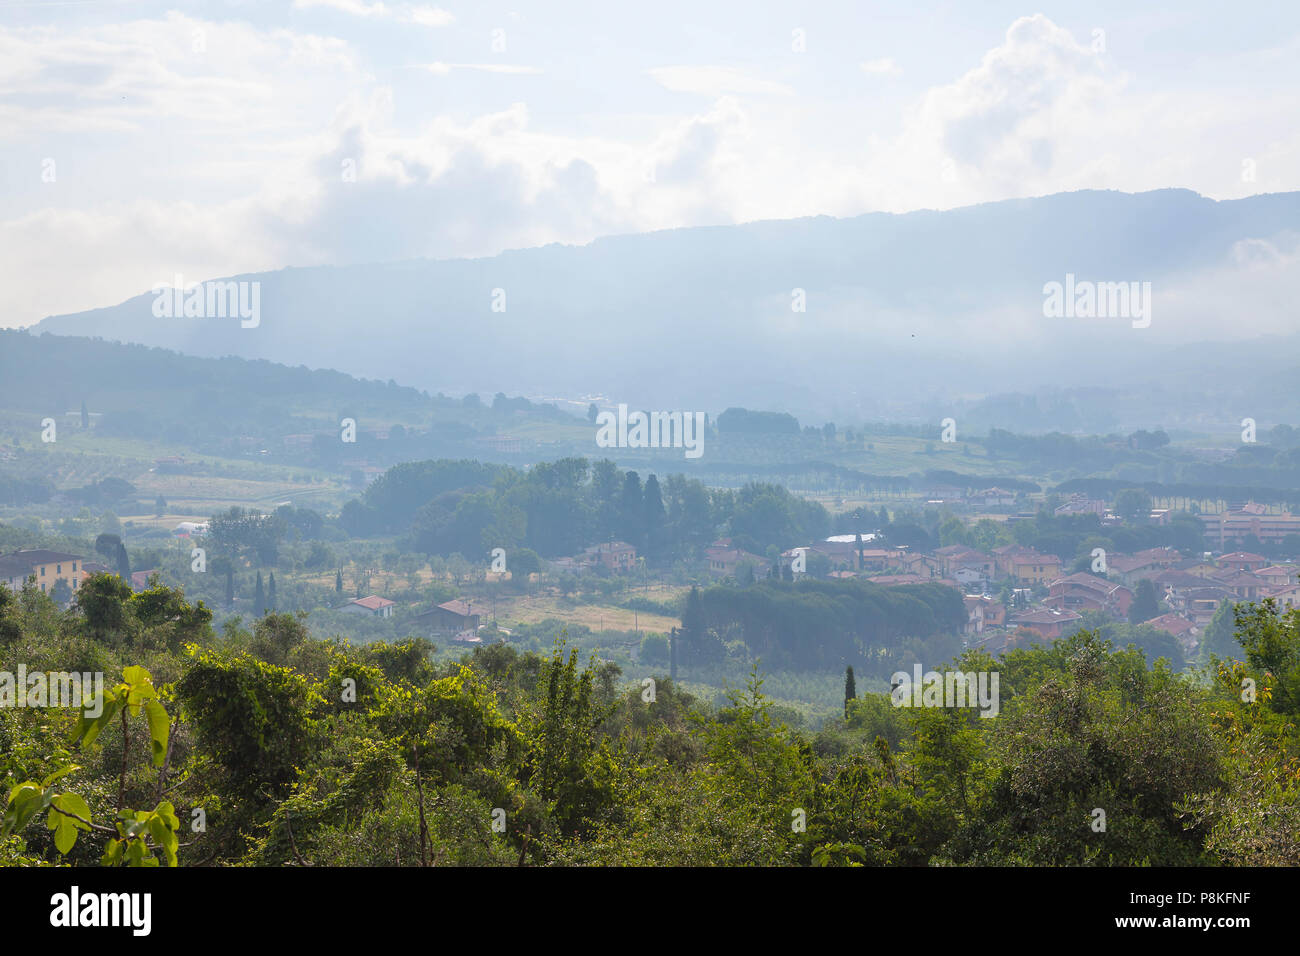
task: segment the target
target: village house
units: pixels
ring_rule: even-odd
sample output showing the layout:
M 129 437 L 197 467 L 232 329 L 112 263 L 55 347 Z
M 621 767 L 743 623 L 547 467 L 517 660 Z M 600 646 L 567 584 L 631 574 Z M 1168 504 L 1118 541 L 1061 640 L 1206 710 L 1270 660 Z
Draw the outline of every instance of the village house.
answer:
M 57 581 L 64 580 L 74 593 L 86 576 L 82 556 L 45 549 L 27 549 L 0 556 L 0 583 L 15 591 L 21 590 L 28 578 L 35 577 L 36 583 L 44 593 L 50 593 Z
M 1082 619 L 1080 614 L 1067 610 L 1057 610 L 1050 608 L 1040 608 L 1014 615 L 1010 622 L 1012 627 L 1025 629 L 1035 633 L 1045 640 L 1055 640 L 1073 633 Z
M 612 541 L 585 548 L 583 552 L 583 557 L 590 564 L 594 565 L 599 564 L 613 571 L 624 572 L 629 571 L 635 567 L 637 555 L 635 547 L 623 541 Z
M 705 550 L 710 572 L 722 576 L 734 575 L 741 564 L 748 562 L 753 565 L 756 577 L 763 577 L 768 571 L 767 559 L 734 546 L 729 538 L 717 540 Z
M 1258 569 L 1254 572 L 1257 576 L 1266 581 L 1271 588 L 1280 588 L 1297 582 L 1297 578 L 1300 573 L 1300 567 L 1293 565 L 1274 565 Z
M 1280 588 L 1268 596 L 1275 601 L 1280 611 L 1284 613 L 1294 609 L 1300 606 L 1300 584 L 1294 584 Z
M 911 551 L 901 547 L 895 553 L 895 565 L 902 573 L 919 575 L 925 577 L 929 577 L 941 571 L 942 562 L 933 556 L 922 552 Z
M 1108 573 L 1113 574 L 1126 586 L 1135 587 L 1141 579 L 1152 579 L 1165 568 L 1153 560 L 1135 555 L 1108 554 L 1106 564 Z
M 950 577 L 964 588 L 980 588 L 987 587 L 989 579 L 979 568 L 964 565 L 952 569 Z
M 968 568 L 975 571 L 983 580 L 991 580 L 997 571 L 995 557 L 963 545 L 950 545 L 936 550 L 933 555 L 940 560 L 940 570 L 945 576 L 961 580 L 955 573 L 958 568 Z
M 482 620 L 490 611 L 469 601 L 455 599 L 441 604 L 431 610 L 415 616 L 413 623 L 418 627 L 426 630 L 433 636 L 450 637 L 467 631 L 476 634 Z
M 354 599 L 343 606 L 341 610 L 352 613 L 362 614 L 374 617 L 383 618 L 391 618 L 396 603 L 375 595 L 371 595 L 366 597 Z
M 1087 610 L 1104 612 L 1120 618 L 1125 617 L 1134 598 L 1134 592 L 1125 586 L 1085 572 L 1079 572 L 1051 582 L 1049 586 L 1049 595 L 1043 603 L 1050 608 L 1080 612 Z
M 1133 557 L 1137 559 L 1148 561 L 1155 566 L 1163 568 L 1172 566 L 1182 559 L 1182 554 L 1176 549 L 1162 546 L 1136 552 Z
M 1009 560 L 1010 574 L 1020 585 L 1046 584 L 1060 576 L 1061 560 L 1053 555 L 1048 555 L 1031 551 L 1014 555 Z
M 1266 596 L 1270 588 L 1269 583 L 1264 579 L 1254 574 L 1238 571 L 1215 576 L 1209 580 L 1226 588 L 1234 593 L 1239 601 L 1254 601 Z
M 1226 588 L 1214 586 L 1176 587 L 1167 592 L 1165 600 L 1178 613 L 1201 629 L 1209 624 L 1218 608 L 1225 601 L 1236 603 L 1236 594 Z
M 1054 556 L 1043 555 L 1030 547 L 1018 544 L 1011 544 L 998 547 L 993 550 L 992 555 L 994 562 L 994 576 L 998 578 L 1014 577 L 1016 573 L 1016 560 L 1023 558 L 1039 558 L 1044 560 L 1037 563 L 1041 564 L 1045 561 L 1056 562 L 1059 570 L 1059 559 Z M 1059 571 L 1051 577 L 1059 577 Z M 1030 562 L 1031 567 L 1035 562 Z
M 968 636 L 981 634 L 988 628 L 1003 627 L 1006 621 L 1006 609 L 1000 602 L 991 598 L 977 595 L 968 595 L 963 598 L 968 616 L 965 632 Z
M 1268 561 L 1264 556 L 1244 551 L 1237 551 L 1220 556 L 1214 563 L 1219 569 L 1253 572 L 1268 565 Z
M 859 554 L 859 570 L 866 572 L 884 572 L 897 565 L 898 558 L 898 552 L 891 549 L 873 548 L 865 548 Z
M 1221 573 L 1221 569 L 1206 557 L 1193 557 L 1175 563 L 1164 570 L 1161 574 L 1176 572 L 1182 573 L 1201 578 L 1208 578 L 1216 576 Z

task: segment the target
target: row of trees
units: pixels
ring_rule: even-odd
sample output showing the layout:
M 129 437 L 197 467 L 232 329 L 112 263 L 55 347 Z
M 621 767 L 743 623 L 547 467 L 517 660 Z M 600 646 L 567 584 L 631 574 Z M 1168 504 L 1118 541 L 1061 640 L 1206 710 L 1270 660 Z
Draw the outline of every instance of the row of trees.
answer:
M 469 461 L 412 462 L 392 468 L 342 511 L 340 522 L 351 535 L 403 534 L 408 548 L 427 554 L 483 555 L 495 548 L 528 547 L 544 557 L 571 555 L 592 544 L 620 538 L 634 545 L 654 565 L 698 555 L 720 532 L 730 534 L 740 546 L 762 553 L 825 535 L 830 521 L 824 507 L 798 498 L 779 485 L 752 482 L 737 490 L 707 488 L 700 481 L 673 474 L 661 483 L 654 473 L 643 479 L 637 471 L 621 471 L 613 461 L 567 458 L 535 465 L 527 471 Z
M 949 657 L 958 650 L 967 615 L 959 592 L 938 583 L 885 588 L 863 580 L 820 580 L 805 578 L 795 583 L 767 578 L 750 587 L 716 586 L 687 593 L 679 637 L 682 663 L 710 663 L 725 658 L 728 642 L 742 642 L 750 659 L 761 659 L 766 666 L 781 669 L 824 669 L 856 664 L 863 673 L 885 677 L 901 662 L 909 666 L 928 654 L 930 663 Z

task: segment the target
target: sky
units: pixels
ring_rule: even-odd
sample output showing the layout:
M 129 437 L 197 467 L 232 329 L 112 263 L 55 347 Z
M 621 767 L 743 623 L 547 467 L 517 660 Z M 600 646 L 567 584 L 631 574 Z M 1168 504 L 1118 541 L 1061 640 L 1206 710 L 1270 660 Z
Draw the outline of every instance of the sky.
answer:
M 1089 4 L 720 2 L 435 4 L 381 0 L 221 0 L 163 3 L 126 0 L 0 1 L 0 327 L 25 326 L 51 315 L 111 305 L 182 275 L 186 281 L 294 266 L 491 255 L 501 250 L 660 229 L 809 216 L 938 209 L 1087 188 L 1133 191 L 1180 186 L 1220 200 L 1300 187 L 1300 3 Z

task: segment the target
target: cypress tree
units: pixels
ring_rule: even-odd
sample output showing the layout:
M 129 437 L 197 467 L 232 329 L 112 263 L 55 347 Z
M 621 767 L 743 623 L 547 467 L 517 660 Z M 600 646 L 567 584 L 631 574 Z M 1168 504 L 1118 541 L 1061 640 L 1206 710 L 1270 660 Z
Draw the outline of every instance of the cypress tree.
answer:
M 669 643 L 670 657 L 670 677 L 674 682 L 677 677 L 677 643 L 679 632 L 678 627 L 673 627 L 670 631 Z
M 850 716 L 850 701 L 856 699 L 856 690 L 854 670 L 851 665 L 846 668 L 845 686 L 844 693 L 845 697 L 844 710 L 846 722 Z
M 259 618 L 265 615 L 265 598 L 263 580 L 260 571 L 257 571 L 254 600 L 254 616 Z
M 343 581 L 341 573 L 341 569 L 336 571 L 336 578 L 335 587 L 336 593 L 342 593 L 343 589 Z
M 270 571 L 266 599 L 266 609 L 268 613 L 273 613 L 277 610 L 276 601 L 276 585 L 273 571 Z
M 620 522 L 619 533 L 624 540 L 641 550 L 645 550 L 644 531 L 645 526 L 644 513 L 645 505 L 641 481 L 637 472 L 628 470 L 625 474 L 620 505 Z
M 119 542 L 117 549 L 116 560 L 118 574 L 125 580 L 129 582 L 131 573 L 130 562 L 129 556 L 124 544 Z
M 645 539 L 646 549 L 650 558 L 656 560 L 662 555 L 664 540 L 664 531 L 667 519 L 659 484 L 655 475 L 651 474 L 646 481 L 643 494 Z

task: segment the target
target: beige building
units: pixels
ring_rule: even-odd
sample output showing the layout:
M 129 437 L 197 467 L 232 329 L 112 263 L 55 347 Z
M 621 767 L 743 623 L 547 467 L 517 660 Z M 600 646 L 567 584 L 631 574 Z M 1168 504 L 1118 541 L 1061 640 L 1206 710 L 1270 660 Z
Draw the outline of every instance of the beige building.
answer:
M 50 593 L 58 580 L 64 580 L 74 593 L 87 575 L 83 565 L 83 558 L 77 555 L 43 549 L 31 549 L 0 556 L 0 582 L 13 590 L 20 590 L 28 578 L 33 577 L 43 593 Z

